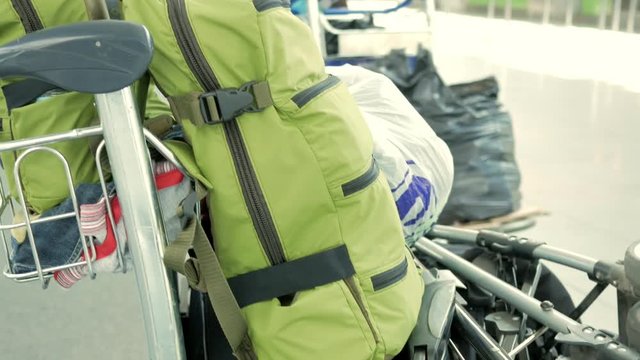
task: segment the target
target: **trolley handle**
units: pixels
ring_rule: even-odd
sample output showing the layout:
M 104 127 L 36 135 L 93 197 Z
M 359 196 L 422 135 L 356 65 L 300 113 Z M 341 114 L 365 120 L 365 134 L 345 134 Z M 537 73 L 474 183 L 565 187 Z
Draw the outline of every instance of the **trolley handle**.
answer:
M 461 229 L 448 226 L 436 225 L 427 236 L 449 240 L 453 242 L 479 246 L 504 255 L 533 259 L 542 259 L 566 266 L 585 272 L 588 276 L 596 281 L 611 284 L 620 291 L 640 298 L 640 242 L 632 244 L 627 250 L 624 262 L 612 262 L 594 259 L 583 255 L 545 244 L 544 242 L 493 231 L 483 230 L 479 231 L 475 230 Z
M 70 91 L 96 94 L 113 92 L 126 87 L 138 79 L 146 72 L 153 53 L 153 43 L 147 30 L 142 26 L 122 21 L 104 20 L 56 27 L 31 33 L 0 48 L 0 78 L 15 77 L 24 77 L 34 79 Z

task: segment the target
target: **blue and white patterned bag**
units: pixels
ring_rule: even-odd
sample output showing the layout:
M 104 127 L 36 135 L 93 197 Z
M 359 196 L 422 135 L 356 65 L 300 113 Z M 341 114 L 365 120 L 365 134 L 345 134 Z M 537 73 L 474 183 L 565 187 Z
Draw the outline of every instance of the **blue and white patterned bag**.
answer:
M 387 179 L 395 200 L 400 218 L 403 224 L 405 239 L 410 246 L 426 233 L 436 222 L 449 196 L 453 180 L 453 160 L 448 147 L 434 132 L 404 96 L 388 78 L 383 75 L 356 66 L 346 65 L 339 67 L 328 67 L 327 72 L 336 75 L 346 84 L 357 102 L 372 133 L 374 144 L 374 157 Z

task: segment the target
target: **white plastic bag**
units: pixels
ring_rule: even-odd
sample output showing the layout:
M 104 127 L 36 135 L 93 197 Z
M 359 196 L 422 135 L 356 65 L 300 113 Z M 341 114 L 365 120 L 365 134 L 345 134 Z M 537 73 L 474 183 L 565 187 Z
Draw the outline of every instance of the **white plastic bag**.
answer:
M 339 77 L 346 84 L 357 102 L 370 129 L 374 140 L 374 157 L 387 179 L 393 194 L 403 227 L 406 242 L 411 245 L 431 229 L 437 220 L 449 196 L 453 180 L 453 160 L 448 147 L 433 131 L 426 122 L 391 81 L 383 75 L 355 66 L 345 65 L 338 67 L 327 67 L 327 72 Z

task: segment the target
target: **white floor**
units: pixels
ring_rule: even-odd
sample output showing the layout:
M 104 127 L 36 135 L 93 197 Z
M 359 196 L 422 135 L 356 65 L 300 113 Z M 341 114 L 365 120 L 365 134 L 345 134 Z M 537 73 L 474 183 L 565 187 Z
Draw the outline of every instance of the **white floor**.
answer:
M 615 48 L 609 59 L 604 54 L 582 59 L 582 63 L 572 66 L 566 60 L 576 48 L 569 42 L 563 51 L 550 32 L 555 31 L 560 42 L 566 40 L 568 31 L 580 41 L 584 34 L 578 29 L 543 29 L 544 42 L 536 42 L 536 33 L 521 33 L 523 45 L 513 46 L 514 55 L 508 52 L 511 45 L 495 41 L 495 25 L 483 33 L 482 27 L 473 29 L 474 18 L 464 32 L 476 34 L 468 38 L 447 27 L 434 36 L 434 51 L 437 65 L 446 82 L 468 81 L 487 75 L 497 76 L 502 89 L 500 100 L 512 115 L 516 141 L 516 155 L 523 178 L 522 191 L 525 204 L 541 207 L 551 212 L 550 216 L 540 219 L 536 227 L 524 232 L 527 236 L 599 259 L 613 260 L 622 259 L 627 246 L 640 239 L 640 232 L 637 226 L 640 207 L 640 95 L 637 91 L 640 86 L 638 66 L 640 56 L 623 48 Z M 615 291 L 608 289 L 583 319 L 587 322 L 606 329 L 617 331 Z M 582 273 L 560 267 L 553 267 L 569 289 L 575 301 L 586 295 L 592 284 Z M 468 44 L 484 38 L 486 46 L 481 52 L 482 44 Z M 619 40 L 618 34 L 610 34 L 612 44 Z M 555 65 L 548 57 L 560 59 Z M 597 55 L 600 50 L 594 46 L 592 52 Z M 636 35 L 632 41 L 640 41 L 640 36 Z M 619 76 L 626 70 L 627 78 Z M 507 33 L 501 37 L 514 37 Z

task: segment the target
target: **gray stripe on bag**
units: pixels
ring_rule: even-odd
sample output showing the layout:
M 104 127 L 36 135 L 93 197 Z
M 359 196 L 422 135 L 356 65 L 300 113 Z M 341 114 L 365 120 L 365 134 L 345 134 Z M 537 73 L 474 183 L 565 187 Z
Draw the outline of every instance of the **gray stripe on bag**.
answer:
M 348 196 L 357 192 L 364 189 L 373 183 L 378 177 L 380 170 L 375 161 L 376 160 L 372 160 L 371 166 L 365 173 L 361 175 L 357 178 L 342 185 L 343 196 Z
M 340 83 L 340 79 L 330 74 L 326 79 L 298 93 L 292 97 L 292 101 L 300 108 L 301 108 L 309 102 L 330 88 Z
M 280 297 L 338 281 L 354 275 L 355 271 L 345 244 L 336 248 L 302 258 L 290 261 L 244 274 L 228 279 L 229 284 L 240 307 L 244 307 L 256 303 Z
M 270 9 L 278 7 L 289 8 L 290 6 L 290 1 L 286 0 L 254 0 L 253 2 L 255 7 L 258 12 L 262 12 Z
M 372 283 L 374 291 L 378 291 L 385 288 L 390 286 L 400 281 L 406 276 L 408 268 L 408 262 L 406 258 L 405 258 L 402 263 L 386 271 L 376 275 L 371 278 Z

